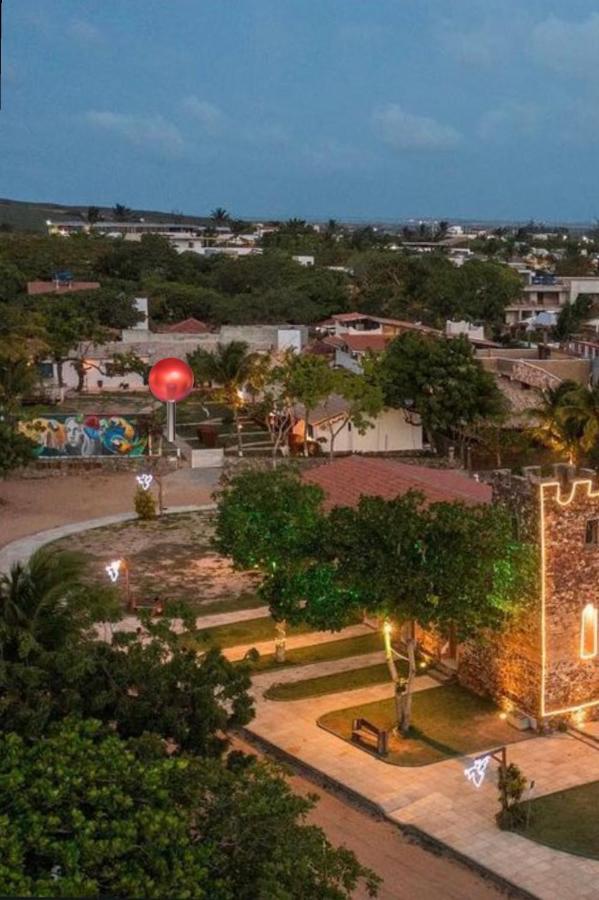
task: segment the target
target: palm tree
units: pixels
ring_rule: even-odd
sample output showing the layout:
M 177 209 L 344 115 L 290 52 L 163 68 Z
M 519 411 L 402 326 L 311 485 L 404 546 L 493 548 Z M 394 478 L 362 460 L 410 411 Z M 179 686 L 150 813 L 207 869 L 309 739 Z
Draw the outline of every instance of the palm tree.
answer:
M 128 207 L 120 203 L 116 203 L 112 209 L 112 213 L 115 221 L 127 221 L 131 219 L 132 215 L 132 210 Z
M 93 224 L 97 223 L 100 219 L 100 209 L 96 206 L 89 206 L 87 210 L 86 217 L 88 223 Z
M 35 652 L 56 650 L 65 646 L 70 639 L 79 638 L 97 622 L 116 618 L 117 611 L 113 592 L 108 588 L 91 588 L 84 583 L 85 560 L 78 555 L 49 548 L 41 548 L 32 555 L 27 563 L 15 563 L 9 573 L 0 576 L 0 658 L 4 660 L 23 660 Z
M 564 398 L 564 415 L 570 424 L 579 434 L 579 446 L 585 453 L 589 453 L 596 447 L 599 440 L 599 384 L 592 387 L 579 386 L 574 390 L 569 391 Z
M 530 430 L 533 437 L 551 449 L 561 453 L 565 453 L 571 463 L 577 460 L 580 452 L 582 431 L 580 424 L 572 414 L 572 404 L 576 404 L 575 397 L 581 389 L 580 385 L 575 382 L 566 380 L 562 382 L 554 388 L 547 388 L 541 391 L 541 401 L 539 405 L 528 410 L 527 415 L 535 422 Z
M 241 341 L 232 341 L 226 344 L 218 344 L 213 353 L 200 347 L 186 358 L 193 370 L 197 383 L 208 382 L 216 387 L 215 397 L 223 402 L 232 410 L 237 433 L 238 455 L 243 457 L 243 445 L 240 412 L 244 404 L 243 389 L 247 387 L 254 391 L 260 388 L 264 373 L 264 362 L 268 358 L 254 352 L 248 352 L 248 343 Z
M 231 217 L 229 213 L 226 209 L 221 207 L 217 207 L 211 211 L 210 218 L 217 224 L 223 225 L 229 221 Z

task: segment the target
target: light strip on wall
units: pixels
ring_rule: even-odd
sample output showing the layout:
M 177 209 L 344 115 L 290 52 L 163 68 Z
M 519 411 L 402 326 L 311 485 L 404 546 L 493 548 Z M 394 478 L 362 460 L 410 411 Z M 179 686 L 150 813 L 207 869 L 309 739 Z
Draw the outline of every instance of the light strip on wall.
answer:
M 598 622 L 597 609 L 592 603 L 588 603 L 583 609 L 581 619 L 581 636 L 580 655 L 581 659 L 591 659 L 597 656 L 597 626 Z
M 586 485 L 587 489 L 587 497 L 592 498 L 599 497 L 599 491 L 592 491 L 592 479 L 584 479 L 573 482 L 569 496 L 563 499 L 560 497 L 561 486 L 559 481 L 546 482 L 540 483 L 540 511 L 541 547 L 541 719 L 547 716 L 563 714 L 599 705 L 599 699 L 555 710 L 547 710 L 545 699 L 547 658 L 546 621 L 546 559 L 545 536 L 545 508 L 544 489 L 548 487 L 557 488 L 556 497 L 557 503 L 564 507 L 569 505 L 575 497 L 579 486 Z

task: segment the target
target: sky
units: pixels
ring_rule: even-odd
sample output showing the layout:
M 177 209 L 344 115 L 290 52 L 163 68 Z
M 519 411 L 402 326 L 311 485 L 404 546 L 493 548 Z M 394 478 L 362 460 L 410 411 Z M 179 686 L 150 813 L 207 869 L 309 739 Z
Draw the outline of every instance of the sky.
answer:
M 415 217 L 589 221 L 599 215 L 599 4 L 592 0 L 355 0 L 4 0 L 2 109 L 0 113 L 0 196 L 17 199 L 169 210 L 201 215 L 220 205 L 237 217 L 367 220 L 396 220 Z

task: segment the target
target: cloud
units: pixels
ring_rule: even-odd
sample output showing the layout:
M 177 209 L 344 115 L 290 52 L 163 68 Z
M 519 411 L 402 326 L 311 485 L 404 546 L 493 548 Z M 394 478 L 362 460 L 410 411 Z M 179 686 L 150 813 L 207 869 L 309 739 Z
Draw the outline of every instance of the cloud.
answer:
M 110 132 L 136 145 L 149 146 L 169 156 L 179 155 L 185 149 L 185 142 L 178 128 L 159 114 L 149 116 L 117 113 L 109 111 L 100 111 L 90 110 L 85 115 L 86 121 L 94 127 Z
M 597 48 L 599 44 L 599 13 L 592 13 L 587 20 L 578 22 L 567 21 L 551 16 L 538 24 L 532 29 L 531 42 L 532 53 L 537 62 L 557 72 L 580 77 L 590 76 L 596 78 L 599 74 L 597 62 Z
M 376 110 L 373 115 L 373 122 L 382 140 L 395 149 L 400 151 L 421 150 L 428 150 L 433 151 L 450 149 L 460 144 L 461 134 L 452 126 L 441 123 L 431 117 L 417 115 L 407 112 L 397 104 L 389 104 Z
M 482 139 L 492 141 L 508 141 L 515 137 L 532 137 L 537 133 L 545 118 L 545 112 L 535 104 L 509 101 L 495 108 L 488 110 L 482 115 L 477 128 L 478 134 Z
M 505 58 L 509 50 L 509 35 L 498 28 L 496 23 L 489 22 L 469 31 L 456 31 L 449 28 L 444 28 L 440 31 L 439 40 L 444 49 L 459 62 L 475 66 L 490 66 Z
M 211 136 L 217 136 L 223 132 L 227 123 L 227 118 L 221 110 L 216 106 L 208 101 L 202 100 L 195 96 L 188 96 L 182 101 L 181 105 L 184 111 L 193 119 L 201 123 L 206 133 Z
M 86 21 L 77 19 L 71 22 L 67 30 L 68 35 L 80 44 L 87 45 L 101 42 L 103 38 L 101 31 L 97 27 Z

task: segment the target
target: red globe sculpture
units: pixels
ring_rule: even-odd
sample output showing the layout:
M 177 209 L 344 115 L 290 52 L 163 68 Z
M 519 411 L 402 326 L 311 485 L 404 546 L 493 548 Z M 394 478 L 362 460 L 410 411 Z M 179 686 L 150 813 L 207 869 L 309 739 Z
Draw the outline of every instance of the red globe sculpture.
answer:
M 156 363 L 149 372 L 149 386 L 152 393 L 158 400 L 165 402 L 175 402 L 183 400 L 192 391 L 194 384 L 193 371 L 187 363 L 177 358 L 165 358 Z

